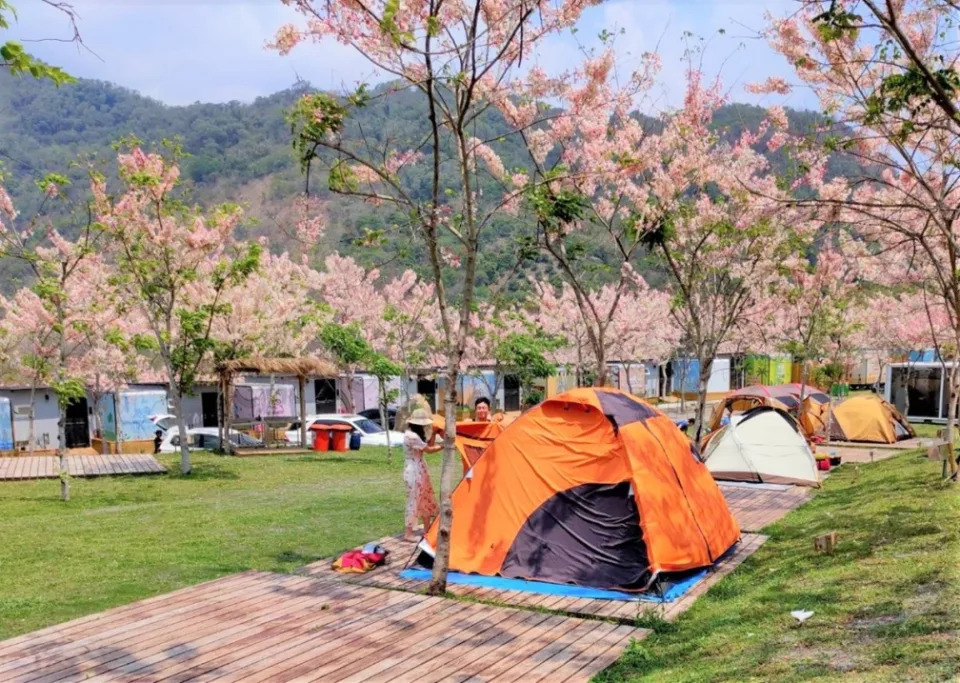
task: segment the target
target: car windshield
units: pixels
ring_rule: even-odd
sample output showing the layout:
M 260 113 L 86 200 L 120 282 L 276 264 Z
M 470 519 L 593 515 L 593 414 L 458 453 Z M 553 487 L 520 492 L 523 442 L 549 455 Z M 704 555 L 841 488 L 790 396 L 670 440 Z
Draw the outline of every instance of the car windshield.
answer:
M 243 433 L 239 433 L 234 436 L 236 442 L 239 446 L 243 446 L 252 447 L 261 445 L 260 441 L 249 436 Z
M 354 422 L 357 428 L 366 433 L 371 434 L 383 432 L 383 430 L 380 425 L 369 419 L 363 418 Z
M 164 430 L 168 429 L 175 424 L 175 418 L 171 416 L 172 417 L 165 417 L 157 420 L 156 424 L 159 428 Z

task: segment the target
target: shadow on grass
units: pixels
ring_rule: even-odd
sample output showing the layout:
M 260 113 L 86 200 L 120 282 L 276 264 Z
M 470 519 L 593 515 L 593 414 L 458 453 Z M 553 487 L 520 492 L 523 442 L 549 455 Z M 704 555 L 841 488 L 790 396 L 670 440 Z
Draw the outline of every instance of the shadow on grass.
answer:
M 201 482 L 215 480 L 237 480 L 241 478 L 237 472 L 230 468 L 209 460 L 202 461 L 204 462 L 194 464 L 190 473 L 185 475 L 181 473 L 178 464 L 169 467 L 167 477 L 175 480 Z
M 282 461 L 289 464 L 310 463 L 345 464 L 355 464 L 371 466 L 382 466 L 388 463 L 383 459 L 375 459 L 367 457 L 331 456 L 308 455 L 302 456 L 284 456 Z M 391 465 L 395 461 L 391 461 Z
M 294 551 L 287 550 L 276 554 L 273 558 L 279 571 L 287 571 L 290 569 L 296 569 L 308 564 L 314 563 L 324 558 L 319 555 L 313 554 L 304 554 Z

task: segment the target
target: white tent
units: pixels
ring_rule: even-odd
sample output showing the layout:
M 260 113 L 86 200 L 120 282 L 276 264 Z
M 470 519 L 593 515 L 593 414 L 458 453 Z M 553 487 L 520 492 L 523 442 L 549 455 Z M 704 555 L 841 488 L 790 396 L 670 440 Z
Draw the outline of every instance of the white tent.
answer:
M 793 484 L 811 486 L 820 486 L 815 458 L 793 419 L 781 410 L 770 407 L 757 407 L 744 414 L 741 419 L 724 427 L 710 439 L 703 455 L 705 462 L 715 479 L 780 484 Z

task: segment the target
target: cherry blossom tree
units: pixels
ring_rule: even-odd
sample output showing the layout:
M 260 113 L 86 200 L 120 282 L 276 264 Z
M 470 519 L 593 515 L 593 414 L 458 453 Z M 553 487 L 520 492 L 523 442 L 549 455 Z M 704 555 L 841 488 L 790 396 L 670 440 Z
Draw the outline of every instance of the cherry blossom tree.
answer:
M 244 279 L 230 284 L 223 294 L 225 313 L 214 320 L 212 336 L 216 343 L 214 355 L 218 361 L 255 356 L 264 357 L 301 357 L 308 354 L 312 343 L 316 340 L 322 316 L 316 315 L 316 300 L 321 284 L 321 275 L 309 266 L 304 257 L 299 264 L 291 259 L 287 253 L 278 254 L 264 253 L 261 258 L 259 268 Z M 306 424 L 303 419 L 306 411 L 304 378 L 300 378 L 298 387 L 299 411 L 301 415 L 300 444 L 307 444 Z M 270 393 L 272 396 L 275 377 L 270 375 Z M 221 406 L 224 406 L 229 397 L 220 396 Z M 219 421 L 221 428 L 230 423 L 228 419 Z M 230 444 L 221 435 L 220 443 Z
M 640 276 L 634 273 L 629 280 L 629 286 L 617 293 L 618 285 L 608 284 L 596 290 L 587 290 L 588 308 L 598 312 L 605 325 L 603 357 L 618 356 L 620 360 L 651 360 L 662 362 L 671 356 L 679 340 L 680 332 L 670 311 L 670 297 L 668 293 L 651 288 Z M 574 368 L 579 387 L 586 383 L 587 377 L 596 373 L 599 367 L 585 328 L 592 316 L 585 318 L 572 288 L 568 281 L 564 281 L 556 288 L 545 282 L 533 282 L 539 306 L 534 319 L 548 334 L 566 339 L 566 345 L 548 354 L 559 364 Z
M 638 208 L 646 201 L 646 190 L 632 179 L 647 174 L 658 159 L 655 149 L 656 139 L 632 113 L 638 97 L 651 85 L 660 62 L 655 54 L 644 54 L 641 68 L 629 75 L 624 86 L 618 87 L 612 49 L 585 61 L 569 79 L 550 80 L 537 72 L 527 79 L 522 94 L 530 103 L 549 96 L 560 110 L 543 125 L 522 135 L 534 169 L 533 182 L 522 172 L 509 177 L 514 186 L 525 189 L 538 224 L 537 243 L 552 258 L 573 293 L 593 357 L 595 385 L 604 385 L 608 380 L 609 331 L 620 311 L 621 299 L 639 277 L 631 266 L 643 249 L 644 222 L 657 219 L 643 216 Z M 599 307 L 589 292 L 601 289 L 609 296 Z M 491 149 L 486 148 L 488 166 L 497 167 Z M 514 106 L 511 100 L 500 101 L 506 113 Z M 605 248 L 599 253 L 596 244 Z
M 839 354 L 843 340 L 852 338 L 859 325 L 854 314 L 861 286 L 858 258 L 865 258 L 862 254 L 846 254 L 840 249 L 825 248 L 818 253 L 813 264 L 805 256 L 795 255 L 781 263 L 782 280 L 775 286 L 776 305 L 771 307 L 768 328 L 770 338 L 777 349 L 790 354 L 801 363 L 801 403 L 804 398 L 810 362 L 818 360 L 829 354 L 831 347 Z
M 956 164 L 960 126 L 956 101 L 960 77 L 956 69 L 960 51 L 955 39 L 957 8 L 955 3 L 921 0 L 890 2 L 865 0 L 843 3 L 803 0 L 800 11 L 785 18 L 772 18 L 766 37 L 794 68 L 799 85 L 815 93 L 829 117 L 817 134 L 816 143 L 805 146 L 798 155 L 807 170 L 799 180 L 807 193 L 801 203 L 819 211 L 824 219 L 849 225 L 851 232 L 871 244 L 883 266 L 881 284 L 892 287 L 915 286 L 925 288 L 951 320 L 950 346 L 956 348 L 960 339 L 960 251 L 957 239 L 957 218 L 960 207 L 960 167 Z M 858 162 L 864 170 L 860 177 L 825 179 L 827 156 L 839 152 Z M 960 371 L 950 370 L 950 405 L 947 429 L 952 439 L 960 391 Z M 771 79 L 753 89 L 784 94 L 793 86 L 782 79 Z
M 32 411 L 36 388 L 43 382 L 57 394 L 59 411 L 57 452 L 59 463 L 62 500 L 69 500 L 70 491 L 66 463 L 66 406 L 85 396 L 87 376 L 76 372 L 83 363 L 77 357 L 89 352 L 90 335 L 93 329 L 116 317 L 108 270 L 100 251 L 100 235 L 89 219 L 79 230 L 78 238 L 72 242 L 62 237 L 49 223 L 44 213 L 49 202 L 64 200 L 69 181 L 64 176 L 49 174 L 37 184 L 44 190 L 45 198 L 35 218 L 17 224 L 18 215 L 5 191 L 0 187 L 0 254 L 26 263 L 33 277 L 31 287 L 20 290 L 12 299 L 3 301 L 5 337 L 18 340 L 19 359 L 31 372 L 31 450 L 34 442 Z
M 231 310 L 224 298 L 230 287 L 248 278 L 259 267 L 260 244 L 241 245 L 233 240 L 233 231 L 242 214 L 236 206 L 222 205 L 206 216 L 176 200 L 174 193 L 180 175 L 175 157 L 170 159 L 134 147 L 129 153 L 118 154 L 118 174 L 124 189 L 118 197 L 109 195 L 105 177 L 92 172 L 93 207 L 109 253 L 118 270 L 114 281 L 128 301 L 136 302 L 154 340 L 167 377 L 181 440 L 181 471 L 187 475 L 191 470 L 183 397 L 191 393 L 202 367 L 211 357 L 216 344 L 212 333 L 215 322 Z
M 36 444 L 35 433 L 35 402 L 37 389 L 51 383 L 56 354 L 56 346 L 53 322 L 40 297 L 28 288 L 21 288 L 10 298 L 0 298 L 0 310 L 4 316 L 0 320 L 0 338 L 3 350 L 1 356 L 4 377 L 17 382 L 28 380 L 30 391 L 30 413 L 28 419 L 28 453 L 33 456 Z
M 399 364 L 402 369 L 402 389 L 403 405 L 408 406 L 411 398 L 409 394 L 409 380 L 414 370 L 424 367 L 429 351 L 436 343 L 437 311 L 434 305 L 434 288 L 432 284 L 420 280 L 412 270 L 407 270 L 384 286 L 382 293 L 384 302 L 383 319 L 383 330 L 373 342 L 375 348 Z
M 512 81 L 541 38 L 573 24 L 591 0 L 425 0 L 402 4 L 397 0 L 375 0 L 363 4 L 347 0 L 292 0 L 291 4 L 308 20 L 305 27 L 286 26 L 277 33 L 275 46 L 286 53 L 304 39 L 334 39 L 353 48 L 375 68 L 398 79 L 397 89 L 413 88 L 424 97 L 430 131 L 424 140 L 400 148 L 390 140 L 377 139 L 357 129 L 350 119 L 351 111 L 368 103 L 370 94 L 363 86 L 343 99 L 320 93 L 305 95 L 291 114 L 301 159 L 306 169 L 316 162 L 325 166 L 330 189 L 389 206 L 410 218 L 410 231 L 424 247 L 433 278 L 446 355 L 446 435 L 441 482 L 439 526 L 430 593 L 445 591 L 452 512 L 450 498 L 457 461 L 454 445 L 456 393 L 460 368 L 471 332 L 470 316 L 474 305 L 478 254 L 484 230 L 512 197 L 509 192 L 499 199 L 482 198 L 478 191 L 478 158 L 484 157 L 484 141 L 474 139 L 474 124 L 495 101 L 506 102 L 513 95 Z M 515 105 L 500 136 L 530 129 L 545 116 L 535 102 Z M 430 167 L 430 179 L 424 191 L 412 184 L 404 169 L 421 161 Z M 448 291 L 447 273 L 453 274 L 458 290 L 455 302 Z M 448 266 L 446 262 L 459 262 L 459 267 Z

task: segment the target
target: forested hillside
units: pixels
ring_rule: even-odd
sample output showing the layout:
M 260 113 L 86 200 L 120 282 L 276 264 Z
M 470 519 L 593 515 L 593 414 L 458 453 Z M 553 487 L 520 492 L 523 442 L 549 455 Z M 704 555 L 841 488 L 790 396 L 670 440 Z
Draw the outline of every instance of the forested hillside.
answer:
M 50 171 L 64 173 L 73 179 L 72 196 L 82 201 L 86 186 L 82 162 L 99 163 L 108 172 L 113 158 L 112 143 L 131 134 L 151 146 L 165 139 L 178 139 L 188 156 L 183 163 L 184 190 L 191 201 L 204 204 L 227 200 L 244 204 L 250 220 L 244 229 L 251 235 L 269 235 L 272 247 L 300 251 L 309 246 L 296 243 L 290 228 L 291 203 L 304 188 L 304 179 L 290 143 L 290 131 L 284 112 L 308 86 L 304 84 L 249 103 L 205 104 L 172 107 L 108 83 L 86 80 L 58 88 L 47 82 L 16 78 L 0 72 L 0 154 L 7 174 L 6 185 L 23 216 L 35 215 L 41 198 L 34 182 Z M 315 178 L 311 188 L 327 200 L 328 230 L 320 247 L 310 252 L 313 259 L 335 250 L 354 254 L 369 265 L 382 263 L 387 270 L 423 264 L 413 241 L 404 238 L 402 219 L 383 207 L 359 206 L 356 202 L 328 195 L 323 178 Z M 427 132 L 424 101 L 413 91 L 400 91 L 372 99 L 350 125 L 375 139 L 396 141 L 399 147 L 416 146 Z M 492 226 L 479 274 L 481 289 L 508 272 L 514 263 L 518 219 L 506 217 Z M 721 134 L 732 139 L 745 128 L 755 129 L 765 114 L 761 108 L 737 104 L 724 107 L 715 118 Z M 508 168 L 524 164 L 524 156 L 514 142 L 506 140 L 494 144 Z M 359 246 L 354 242 L 369 230 L 398 231 L 378 247 Z M 495 137 L 501 124 L 493 112 L 478 123 L 477 138 Z M 817 115 L 811 112 L 790 112 L 791 128 L 798 131 L 809 129 Z M 842 174 L 850 170 L 838 159 L 830 171 Z M 775 167 L 784 168 L 782 152 L 774 158 Z M 424 168 L 423 191 L 428 187 Z

